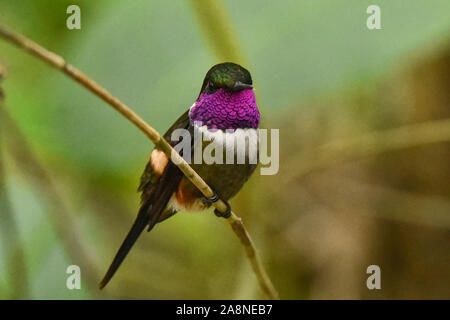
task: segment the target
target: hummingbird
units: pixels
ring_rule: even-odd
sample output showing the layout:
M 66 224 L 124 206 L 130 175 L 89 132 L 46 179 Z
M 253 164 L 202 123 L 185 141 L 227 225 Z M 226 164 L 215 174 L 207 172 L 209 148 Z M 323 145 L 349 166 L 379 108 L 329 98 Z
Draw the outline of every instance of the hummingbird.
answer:
M 224 212 L 214 211 L 217 216 L 227 218 L 231 215 L 231 209 L 228 200 L 235 196 L 257 167 L 257 162 L 249 161 L 248 145 L 246 145 L 245 161 L 230 163 L 194 163 L 190 165 L 214 191 L 214 197 L 206 198 L 184 175 L 162 150 L 154 148 L 142 175 L 138 189 L 141 194 L 141 205 L 137 216 L 130 230 L 113 260 L 100 285 L 100 290 L 109 282 L 142 232 L 146 227 L 149 232 L 157 224 L 167 219 L 180 211 L 199 211 L 207 209 L 218 199 L 222 199 L 226 204 L 228 209 Z M 237 64 L 229 62 L 225 62 L 213 66 L 206 74 L 198 98 L 190 108 L 179 117 L 163 136 L 173 147 L 180 141 L 171 141 L 172 133 L 177 129 L 189 130 L 192 147 L 198 143 L 207 144 L 219 144 L 224 153 L 229 147 L 228 143 L 245 135 L 256 135 L 260 120 L 260 114 L 256 104 L 251 75 L 248 70 Z M 201 142 L 195 140 L 196 133 L 200 133 L 203 138 Z M 190 150 L 193 155 L 195 147 Z M 234 150 L 234 156 L 236 160 L 236 150 Z M 185 154 L 179 153 L 186 159 Z M 258 150 L 258 145 L 254 146 Z

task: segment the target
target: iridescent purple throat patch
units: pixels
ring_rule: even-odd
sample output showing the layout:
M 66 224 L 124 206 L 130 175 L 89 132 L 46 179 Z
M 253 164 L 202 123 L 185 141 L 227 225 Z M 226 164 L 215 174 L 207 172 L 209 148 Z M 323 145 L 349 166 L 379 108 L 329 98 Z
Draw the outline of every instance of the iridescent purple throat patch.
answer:
M 211 94 L 202 93 L 190 111 L 190 118 L 192 122 L 200 122 L 204 125 L 207 125 L 208 129 L 219 129 L 223 130 L 227 129 L 248 128 L 258 128 L 260 116 L 255 100 L 253 89 L 248 89 L 237 92 L 230 92 L 220 89 Z

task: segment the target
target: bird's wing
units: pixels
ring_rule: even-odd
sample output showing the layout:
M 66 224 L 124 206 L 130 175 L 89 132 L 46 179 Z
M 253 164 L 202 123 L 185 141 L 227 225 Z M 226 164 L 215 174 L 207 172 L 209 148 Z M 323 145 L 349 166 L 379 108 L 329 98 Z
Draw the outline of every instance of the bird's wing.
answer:
M 140 181 L 139 191 L 142 191 L 142 204 L 136 219 L 133 225 L 117 253 L 106 274 L 100 284 L 101 289 L 108 283 L 123 261 L 143 230 L 148 226 L 148 232 L 152 229 L 155 224 L 159 222 L 162 213 L 166 208 L 171 197 L 176 190 L 184 174 L 171 161 L 167 161 L 166 157 L 167 164 L 161 169 L 162 173 L 158 174 L 152 165 L 151 159 L 145 169 Z M 172 142 L 170 140 L 172 133 L 175 129 L 183 128 L 188 129 L 190 125 L 189 116 L 189 109 L 170 127 L 164 135 L 164 138 L 174 146 L 178 141 Z
M 151 158 L 145 168 L 141 176 L 138 191 L 142 192 L 142 201 L 145 202 L 145 197 L 152 192 L 153 187 L 159 179 L 161 175 L 153 169 Z M 166 132 L 163 136 L 166 141 L 168 141 L 171 146 L 175 146 L 178 141 L 171 141 L 171 136 L 174 130 L 182 128 L 188 129 L 190 124 L 189 113 L 188 109 L 184 114 L 179 117 L 175 122 Z M 165 158 L 167 162 L 167 157 L 165 157 Z

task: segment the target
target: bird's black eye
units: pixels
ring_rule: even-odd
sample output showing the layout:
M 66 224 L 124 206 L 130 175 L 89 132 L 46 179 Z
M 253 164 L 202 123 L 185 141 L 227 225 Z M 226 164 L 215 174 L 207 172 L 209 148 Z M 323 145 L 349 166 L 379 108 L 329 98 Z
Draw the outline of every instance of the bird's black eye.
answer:
M 213 81 L 209 81 L 208 83 L 207 90 L 208 94 L 210 94 L 216 91 L 216 89 L 214 85 Z

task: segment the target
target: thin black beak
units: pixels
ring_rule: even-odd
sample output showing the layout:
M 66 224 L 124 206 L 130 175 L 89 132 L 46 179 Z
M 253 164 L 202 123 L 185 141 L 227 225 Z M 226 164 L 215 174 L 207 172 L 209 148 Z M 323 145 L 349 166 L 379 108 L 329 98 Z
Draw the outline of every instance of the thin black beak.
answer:
M 234 84 L 233 89 L 233 91 L 240 91 L 246 89 L 252 89 L 253 87 L 252 85 L 243 83 L 239 81 L 238 81 Z

